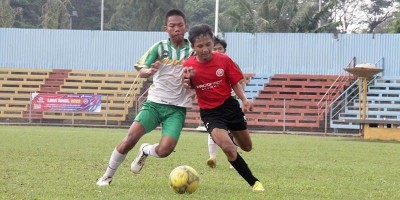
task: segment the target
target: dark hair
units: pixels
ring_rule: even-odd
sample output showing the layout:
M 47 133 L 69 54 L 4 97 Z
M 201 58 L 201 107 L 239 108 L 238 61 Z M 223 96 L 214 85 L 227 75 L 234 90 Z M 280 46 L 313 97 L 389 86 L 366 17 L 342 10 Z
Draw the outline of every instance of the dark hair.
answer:
M 224 49 L 226 50 L 227 46 L 227 45 L 226 41 L 218 36 L 215 36 L 213 39 L 214 45 L 219 44 L 221 44 Z
M 165 20 L 164 25 L 167 25 L 168 18 L 172 16 L 181 16 L 183 18 L 185 23 L 186 23 L 186 19 L 184 14 L 181 10 L 177 9 L 172 9 L 168 11 L 165 16 Z
M 202 35 L 209 35 L 212 39 L 214 36 L 212 30 L 210 26 L 206 24 L 198 24 L 200 25 L 196 25 L 190 28 L 189 33 L 189 34 L 188 38 L 191 43 L 194 44 L 196 38 Z

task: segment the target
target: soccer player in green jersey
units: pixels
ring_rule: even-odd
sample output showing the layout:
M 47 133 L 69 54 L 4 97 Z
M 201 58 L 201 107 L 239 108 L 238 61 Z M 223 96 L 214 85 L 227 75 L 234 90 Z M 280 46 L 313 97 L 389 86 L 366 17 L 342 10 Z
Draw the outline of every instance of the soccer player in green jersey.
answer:
M 162 136 L 159 143 L 153 144 L 144 143 L 140 147 L 138 154 L 131 164 L 131 172 L 138 173 L 143 168 L 146 157 L 151 156 L 161 158 L 167 157 L 174 149 L 180 136 L 184 123 L 186 115 L 186 108 L 192 107 L 192 97 L 194 93 L 190 89 L 186 89 L 183 85 L 183 71 L 182 62 L 189 57 L 191 50 L 190 45 L 188 40 L 183 38 L 187 28 L 184 12 L 176 9 L 172 9 L 166 13 L 164 27 L 169 36 L 169 39 L 160 41 L 154 44 L 141 58 L 135 66 L 140 73 L 140 77 L 148 77 L 153 76 L 153 83 L 150 87 L 147 101 L 143 103 L 140 111 L 131 125 L 125 138 L 116 146 L 111 155 L 108 166 L 103 176 L 99 178 L 96 184 L 100 186 L 109 186 L 114 175 L 119 166 L 124 160 L 130 150 L 135 146 L 142 136 L 151 131 L 162 123 Z

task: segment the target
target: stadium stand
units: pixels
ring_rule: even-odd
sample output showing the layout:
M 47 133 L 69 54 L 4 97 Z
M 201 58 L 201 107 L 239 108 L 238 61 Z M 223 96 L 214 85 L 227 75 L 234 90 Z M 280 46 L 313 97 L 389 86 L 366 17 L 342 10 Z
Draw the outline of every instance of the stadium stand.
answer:
M 142 92 L 145 79 L 139 78 L 137 72 L 118 72 L 74 70 L 56 70 L 20 69 L 1 68 L 0 72 L 1 76 L 0 81 L 0 117 L 2 121 L 10 119 L 37 119 L 41 122 L 45 121 L 67 124 L 73 123 L 78 124 L 99 124 L 120 125 L 125 122 L 131 120 L 132 111 L 134 103 L 126 101 L 127 93 L 133 88 L 134 95 L 129 98 L 133 99 Z M 246 114 L 250 128 L 265 127 L 302 127 L 308 128 L 319 127 L 321 120 L 318 116 L 318 103 L 326 94 L 332 98 L 343 91 L 343 86 L 337 92 L 327 93 L 337 79 L 337 76 L 327 75 L 301 75 L 279 74 L 271 76 L 267 75 L 245 74 L 246 80 L 246 97 L 254 100 L 254 111 Z M 30 96 L 33 92 L 68 94 L 102 94 L 102 111 L 98 113 L 45 112 L 39 113 L 30 111 Z M 369 95 L 377 95 L 375 100 L 371 99 L 371 103 L 376 102 L 383 96 L 388 99 L 378 101 L 380 105 L 375 107 L 375 112 L 381 111 L 375 116 L 388 118 L 399 119 L 399 108 L 386 106 L 388 103 L 397 104 L 399 95 L 394 88 L 399 87 L 387 85 L 393 83 L 399 84 L 399 80 L 391 79 L 382 81 L 377 80 Z M 192 109 L 188 109 L 185 127 L 199 127 L 201 123 L 197 101 L 194 101 Z M 386 90 L 391 91 L 383 94 L 375 94 L 374 89 Z M 390 116 L 381 113 L 391 111 L 398 113 Z M 348 79 L 344 85 L 350 85 Z M 357 102 L 352 106 L 357 107 Z M 355 108 L 347 108 L 350 110 Z
M 378 77 L 372 81 L 372 83 L 368 86 L 367 99 L 367 113 L 366 120 L 381 120 L 396 121 L 400 121 L 400 77 Z M 333 120 L 331 126 L 335 128 L 344 129 L 359 129 L 359 123 L 345 122 L 361 118 L 360 109 L 360 104 L 361 102 L 357 92 L 355 98 L 349 98 L 348 103 L 343 106 L 344 108 L 338 115 L 338 119 Z
M 129 113 L 129 108 L 133 107 L 132 103 L 126 105 L 125 100 L 124 100 L 127 93 L 133 84 L 135 89 L 134 93 L 139 94 L 145 80 L 146 79 L 138 78 L 138 72 L 120 72 L 98 71 L 73 70 L 69 72 L 65 78 L 64 83 L 60 85 L 58 93 L 61 94 L 102 94 L 102 109 L 100 113 L 78 113 L 56 112 L 45 112 L 43 116 L 44 119 L 82 120 L 87 121 L 91 120 L 96 121 L 101 121 L 109 123 L 115 122 L 119 125 L 126 120 Z M 61 74 L 58 78 L 62 78 Z
M 263 127 L 264 129 L 267 127 L 297 127 L 308 128 L 319 127 L 321 122 L 318 113 L 318 103 L 324 96 L 329 95 L 334 96 L 338 93 L 342 92 L 344 87 L 339 87 L 338 91 L 329 93 L 326 93 L 333 84 L 342 84 L 349 85 L 350 81 L 348 78 L 344 83 L 337 82 L 339 76 L 327 75 L 303 75 L 277 74 L 270 78 L 268 83 L 258 95 L 254 97 L 254 106 L 253 111 L 246 114 L 249 127 Z
M 99 71 L 69 70 L 57 70 L 19 69 L 1 68 L 0 71 L 1 76 L 0 81 L 1 86 L 0 91 L 0 119 L 5 120 L 16 119 L 14 120 L 29 119 L 35 119 L 52 121 L 56 121 L 61 123 L 65 120 L 80 121 L 87 121 L 83 123 L 89 123 L 94 120 L 97 123 L 120 124 L 128 118 L 129 110 L 133 106 L 132 101 L 127 105 L 125 99 L 128 91 L 134 88 L 133 92 L 138 95 L 146 79 L 138 78 L 138 72 L 121 72 Z M 36 92 L 43 93 L 74 94 L 102 94 L 102 110 L 98 113 L 82 113 L 60 112 L 32 112 L 30 109 L 30 102 L 31 94 Z
M 4 68 L 0 68 L 0 118 L 4 120 L 17 119 L 22 119 L 24 111 L 26 111 L 28 106 L 30 102 L 31 94 L 32 93 L 40 91 L 42 83 L 43 85 L 45 80 L 49 75 L 52 70 L 30 69 L 22 69 Z
M 246 82 L 245 93 L 247 99 L 251 100 L 259 94 L 259 90 L 260 92 L 268 82 L 270 77 L 270 75 L 266 74 L 257 74 L 259 75 L 254 75 L 249 78 L 247 84 Z

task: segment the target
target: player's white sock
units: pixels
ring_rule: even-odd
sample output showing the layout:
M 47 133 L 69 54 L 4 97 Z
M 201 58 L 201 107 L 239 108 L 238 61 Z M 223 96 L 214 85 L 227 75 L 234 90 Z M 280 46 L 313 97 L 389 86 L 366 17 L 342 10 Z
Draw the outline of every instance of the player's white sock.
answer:
M 216 158 L 217 154 L 217 145 L 214 141 L 210 135 L 208 135 L 208 146 L 209 154 L 210 158 Z
M 156 149 L 155 151 L 156 147 L 160 144 L 159 143 L 155 143 L 157 144 L 148 145 L 143 148 L 143 152 L 148 155 L 155 157 L 159 158 L 158 157 L 160 156 L 156 153 Z
M 122 154 L 117 151 L 116 148 L 115 148 L 112 153 L 109 162 L 109 164 L 104 175 L 104 177 L 113 177 L 117 169 L 121 163 L 125 160 L 126 154 Z

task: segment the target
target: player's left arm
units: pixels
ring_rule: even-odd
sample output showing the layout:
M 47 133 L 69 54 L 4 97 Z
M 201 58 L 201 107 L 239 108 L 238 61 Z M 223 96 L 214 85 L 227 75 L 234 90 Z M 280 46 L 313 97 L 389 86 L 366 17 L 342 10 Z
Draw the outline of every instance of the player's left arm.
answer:
M 244 92 L 243 87 L 240 81 L 233 85 L 232 84 L 232 88 L 237 96 L 237 97 L 241 99 L 242 103 L 242 109 L 244 112 L 247 111 L 252 111 L 253 105 L 253 103 L 247 99 Z
M 241 80 L 240 81 L 241 84 L 243 89 L 244 90 L 246 86 L 246 78 L 243 73 L 238 64 L 235 62 L 235 64 L 236 66 L 243 76 L 243 79 Z
M 232 84 L 232 86 L 231 86 L 235 93 L 238 98 L 241 99 L 242 103 L 242 109 L 245 113 L 246 110 L 251 111 L 252 111 L 253 105 L 253 103 L 246 98 L 244 91 L 243 83 L 245 79 L 243 74 L 238 65 L 229 58 L 228 63 L 229 66 L 228 75 L 230 77 L 230 81 Z

